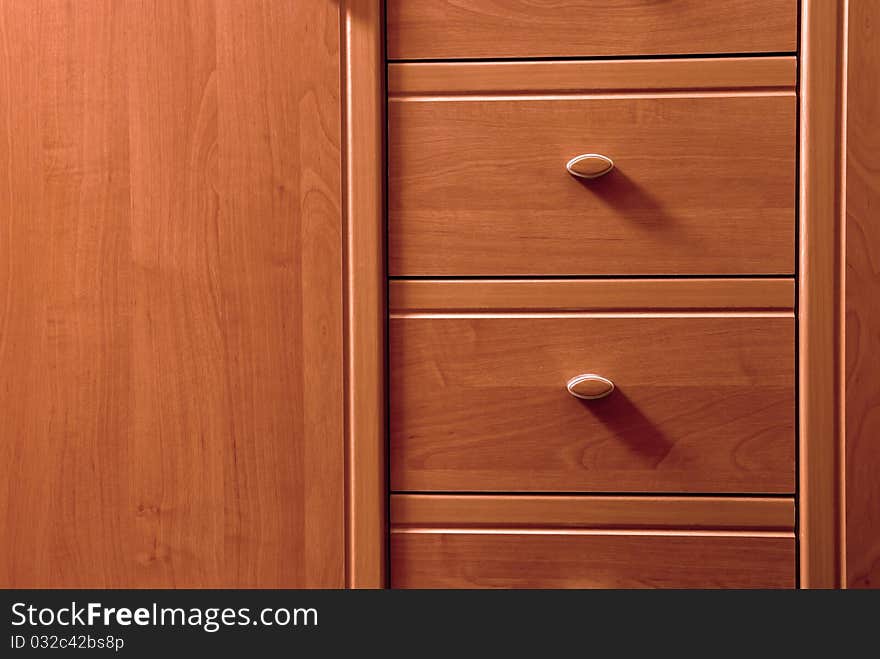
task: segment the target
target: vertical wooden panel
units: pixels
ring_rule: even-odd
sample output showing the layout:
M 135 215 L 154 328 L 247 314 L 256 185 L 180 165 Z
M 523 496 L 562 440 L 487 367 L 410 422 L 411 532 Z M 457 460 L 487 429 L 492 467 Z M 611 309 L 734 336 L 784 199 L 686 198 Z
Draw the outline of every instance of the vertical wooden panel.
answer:
M 386 305 L 384 195 L 384 63 L 381 0 L 343 0 L 345 115 L 344 137 L 345 145 L 346 252 L 345 279 L 346 357 L 347 526 L 347 585 L 356 588 L 382 588 L 386 583 L 387 477 L 385 419 L 385 346 Z
M 880 588 L 880 422 L 880 248 L 880 94 L 880 4 L 873 0 L 849 0 L 848 43 L 846 198 L 846 288 L 845 302 L 846 406 L 846 502 L 845 547 L 846 586 L 856 588 Z
M 132 353 L 134 264 L 128 253 L 131 237 L 124 15 L 111 10 L 112 0 L 83 3 L 7 1 L 0 4 L 0 278 L 0 448 L 0 521 L 0 585 L 7 587 L 117 584 L 152 550 L 150 545 L 127 546 L 121 536 L 131 537 L 151 512 L 128 503 L 126 489 L 138 469 L 128 433 L 133 421 Z
M 841 424 L 840 375 L 840 348 L 841 268 L 840 261 L 842 192 L 841 150 L 842 144 L 843 40 L 844 4 L 843 0 L 802 0 L 801 30 L 800 231 L 799 271 L 799 396 L 800 400 L 799 511 L 800 586 L 810 588 L 830 588 L 839 585 L 839 455 Z
M 0 585 L 7 587 L 340 587 L 344 580 L 340 94 L 338 5 L 330 0 L 240 2 L 233 0 L 79 0 L 10 0 L 0 3 L 0 272 L 0 404 L 1 520 Z

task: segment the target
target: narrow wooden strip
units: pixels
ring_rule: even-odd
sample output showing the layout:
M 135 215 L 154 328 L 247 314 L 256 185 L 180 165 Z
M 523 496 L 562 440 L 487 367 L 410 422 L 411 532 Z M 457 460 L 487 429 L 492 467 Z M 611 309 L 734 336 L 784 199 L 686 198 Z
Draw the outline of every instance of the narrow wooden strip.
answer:
M 345 0 L 342 6 L 344 59 L 344 115 L 345 174 L 343 191 L 345 200 L 345 371 L 346 451 L 347 586 L 355 588 L 380 588 L 386 585 L 385 399 L 384 394 L 385 334 L 385 269 L 383 209 L 383 81 L 381 4 L 375 0 Z
M 389 314 L 390 319 L 428 320 L 435 319 L 463 319 L 467 320 L 486 319 L 582 319 L 616 318 L 623 319 L 672 319 L 679 318 L 694 319 L 723 318 L 727 319 L 740 318 L 783 318 L 794 319 L 794 311 L 753 311 L 745 310 L 723 311 L 674 311 L 660 312 L 628 311 L 564 311 L 542 312 L 503 311 L 479 312 L 406 312 Z
M 654 279 L 636 280 L 614 279 L 588 280 L 397 280 L 390 282 L 389 307 L 392 313 L 413 312 L 481 311 L 610 311 L 651 309 L 660 311 L 697 310 L 757 310 L 772 311 L 793 309 L 795 290 L 794 279 Z
M 735 529 L 727 530 L 710 529 L 692 530 L 670 529 L 617 529 L 536 527 L 532 528 L 450 527 L 393 527 L 389 533 L 396 535 L 458 535 L 481 536 L 501 535 L 512 536 L 604 536 L 608 537 L 621 536 L 626 537 L 649 536 L 682 537 L 737 537 L 794 538 L 794 531 L 740 530 Z
M 601 61 L 425 63 L 391 63 L 388 68 L 388 90 L 390 94 L 497 93 L 518 91 L 541 92 L 571 92 L 631 90 L 793 89 L 796 83 L 796 57 L 780 57 L 713 59 L 708 58 Z
M 687 99 L 691 100 L 712 99 L 751 99 L 773 97 L 789 98 L 794 99 L 798 95 L 794 89 L 700 90 L 667 90 L 645 91 L 616 91 L 563 93 L 557 92 L 537 92 L 526 90 L 518 92 L 494 93 L 445 94 L 441 93 L 414 95 L 389 95 L 390 103 L 394 106 L 418 103 L 436 104 L 469 102 L 474 103 L 496 103 L 538 101 L 599 101 L 632 100 L 654 100 Z
M 839 451 L 841 440 L 840 351 L 841 275 L 840 251 L 842 199 L 842 141 L 844 137 L 841 101 L 843 91 L 844 3 L 837 0 L 805 0 L 802 4 L 802 55 L 800 155 L 800 184 L 799 335 L 799 393 L 800 421 L 799 481 L 800 585 L 807 588 L 834 588 L 840 584 L 838 483 Z
M 563 496 L 519 495 L 444 495 L 396 494 L 391 496 L 391 522 L 394 528 L 413 527 L 478 527 L 630 529 L 721 529 L 793 531 L 795 517 L 794 500 L 790 498 L 702 497 Z

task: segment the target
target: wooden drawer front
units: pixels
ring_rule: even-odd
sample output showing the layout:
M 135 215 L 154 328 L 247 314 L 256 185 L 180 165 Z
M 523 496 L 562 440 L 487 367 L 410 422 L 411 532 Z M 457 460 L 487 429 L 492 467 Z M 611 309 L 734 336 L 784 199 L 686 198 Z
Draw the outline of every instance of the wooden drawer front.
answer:
M 791 313 L 736 313 L 691 314 L 393 314 L 390 326 L 390 417 L 392 489 L 399 491 L 531 491 L 789 493 L 794 489 L 794 320 Z M 590 401 L 576 399 L 565 390 L 568 379 L 582 373 L 597 373 L 611 379 L 618 388 L 606 399 Z
M 717 2 L 702 0 L 625 0 L 549 2 L 529 0 L 387 0 L 387 31 L 388 57 L 395 59 L 443 58 L 508 58 L 720 53 L 792 52 L 796 49 L 797 27 L 797 0 L 740 0 Z
M 794 587 L 794 502 L 793 498 L 597 496 L 425 495 L 396 494 L 391 496 L 392 555 L 392 585 L 399 587 L 548 587 Z
M 523 275 L 790 274 L 794 271 L 796 170 L 795 163 L 796 98 L 793 92 L 768 92 L 527 96 L 396 96 L 389 101 L 389 273 L 396 276 Z M 576 155 L 593 152 L 606 155 L 616 163 L 612 172 L 593 180 L 575 179 L 564 165 Z
M 391 586 L 397 588 L 793 588 L 795 584 L 795 541 L 792 533 L 760 532 L 661 532 L 552 530 L 456 529 L 450 530 L 408 529 L 393 531 L 391 535 Z

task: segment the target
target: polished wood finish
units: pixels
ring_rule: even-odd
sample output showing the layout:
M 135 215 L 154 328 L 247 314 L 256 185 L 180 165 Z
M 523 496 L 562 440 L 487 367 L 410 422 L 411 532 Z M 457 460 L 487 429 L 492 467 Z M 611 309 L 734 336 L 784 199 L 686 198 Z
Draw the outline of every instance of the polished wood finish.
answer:
M 841 404 L 841 276 L 842 152 L 843 47 L 844 3 L 837 0 L 803 0 L 801 23 L 800 191 L 799 326 L 799 510 L 800 586 L 808 588 L 833 588 L 840 584 L 839 526 L 840 522 L 839 478 L 842 423 Z
M 0 390 L 2 490 L 0 497 L 0 586 L 7 588 L 53 587 L 126 588 L 342 587 L 344 580 L 341 232 L 340 185 L 339 8 L 323 0 L 270 0 L 258 3 L 82 0 L 75 2 L 19 0 L 0 4 L 0 159 L 6 164 L 0 194 L 0 369 L 6 383 Z
M 413 95 L 515 93 L 526 88 L 532 93 L 572 93 L 624 91 L 765 89 L 793 89 L 797 82 L 797 59 L 793 56 L 756 58 L 710 58 L 631 60 L 493 62 L 437 62 L 391 63 L 388 67 L 388 92 L 390 96 Z
M 385 297 L 384 154 L 384 75 L 381 1 L 377 0 L 344 0 L 341 5 L 343 26 L 345 103 L 345 245 L 346 253 L 344 277 L 345 315 L 345 385 L 347 482 L 347 585 L 357 588 L 379 588 L 385 586 L 387 482 L 385 412 Z
M 697 310 L 745 310 L 790 311 L 794 308 L 795 288 L 794 279 L 615 279 L 491 280 L 394 280 L 389 283 L 389 310 L 393 313 L 412 311 L 609 311 L 637 310 L 672 311 Z
M 792 588 L 795 584 L 795 539 L 791 532 L 670 532 L 551 530 L 541 531 L 518 529 L 397 529 L 391 535 L 391 586 L 398 588 Z
M 848 24 L 848 70 L 847 101 L 845 257 L 846 268 L 845 309 L 845 406 L 846 447 L 845 460 L 845 586 L 852 588 L 880 588 L 880 440 L 880 287 L 880 224 L 877 219 L 880 206 L 880 15 L 880 4 L 871 0 L 850 0 Z
M 399 97 L 389 102 L 389 273 L 398 276 L 769 274 L 790 276 L 795 268 L 795 93 L 726 93 L 531 97 Z M 572 156 L 590 151 L 613 158 L 616 169 L 598 179 L 586 182 L 569 175 L 564 166 Z
M 390 437 L 392 490 L 402 491 L 515 491 L 792 493 L 794 489 L 794 321 L 791 313 L 623 314 L 415 314 L 393 314 L 390 327 Z M 605 399 L 585 402 L 574 398 L 565 389 L 567 379 L 584 372 L 599 373 L 615 382 L 617 389 Z
M 576 57 L 629 55 L 780 52 L 795 51 L 797 35 L 797 0 L 738 0 L 734 2 L 707 2 L 703 0 L 665 0 L 661 3 L 641 0 L 571 0 L 567 2 L 547 2 L 540 0 L 467 0 L 387 0 L 388 56 L 393 59 L 406 59 Z
M 573 528 L 724 529 L 794 531 L 795 510 L 793 498 L 612 496 L 576 496 L 395 494 L 391 496 L 391 522 L 394 527 L 429 527 L 452 528 L 458 527 Z

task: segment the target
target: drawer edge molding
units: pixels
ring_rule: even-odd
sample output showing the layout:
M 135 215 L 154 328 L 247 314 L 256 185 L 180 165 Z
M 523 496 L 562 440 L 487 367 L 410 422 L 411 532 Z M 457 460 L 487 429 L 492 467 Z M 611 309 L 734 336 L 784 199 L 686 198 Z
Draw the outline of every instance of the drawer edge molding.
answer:
M 637 310 L 674 311 L 793 311 L 796 285 L 792 278 L 754 279 L 563 279 L 559 280 L 511 279 L 392 280 L 389 284 L 389 311 L 396 314 L 413 312 L 520 311 L 614 311 Z
M 388 65 L 388 93 L 392 96 L 406 95 L 528 92 L 533 93 L 555 93 L 648 91 L 731 90 L 794 90 L 797 77 L 797 65 L 795 56 L 753 58 L 718 58 L 534 62 L 392 63 Z
M 693 531 L 757 531 L 793 533 L 795 522 L 795 505 L 792 497 L 644 496 L 494 495 L 452 494 L 399 494 L 391 495 L 391 524 L 393 530 L 440 528 L 594 529 L 637 529 Z

